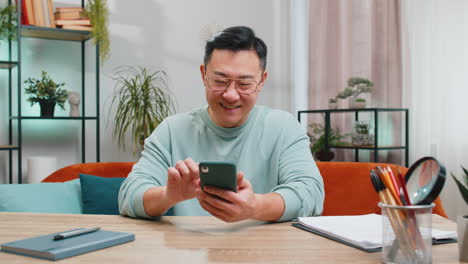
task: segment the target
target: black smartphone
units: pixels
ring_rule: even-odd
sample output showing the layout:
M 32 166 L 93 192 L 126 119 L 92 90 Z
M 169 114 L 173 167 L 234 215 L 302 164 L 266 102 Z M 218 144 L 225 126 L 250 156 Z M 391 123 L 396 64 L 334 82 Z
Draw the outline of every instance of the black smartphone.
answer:
M 230 190 L 237 193 L 237 183 L 236 168 L 235 164 L 227 162 L 215 161 L 206 161 L 199 163 L 200 184 L 202 188 L 207 185 L 215 186 L 221 188 Z

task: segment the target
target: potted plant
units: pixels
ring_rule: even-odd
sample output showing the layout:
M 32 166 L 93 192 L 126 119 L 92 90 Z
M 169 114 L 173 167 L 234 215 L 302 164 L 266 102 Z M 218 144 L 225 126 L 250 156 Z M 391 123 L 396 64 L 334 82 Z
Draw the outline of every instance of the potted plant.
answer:
M 65 111 L 64 105 L 67 99 L 68 95 L 68 91 L 66 89 L 60 88 L 66 84 L 64 83 L 57 83 L 51 79 L 51 78 L 43 69 L 41 72 L 41 79 L 29 78 L 24 83 L 29 85 L 25 89 L 25 93 L 30 97 L 26 100 L 32 104 L 39 103 L 41 111 L 41 117 L 51 117 L 54 115 L 55 105 L 58 104 Z
M 369 80 L 365 78 L 357 77 L 350 77 L 347 82 L 347 86 L 343 91 L 339 92 L 336 98 L 343 99 L 345 99 L 349 97 L 354 97 L 350 101 L 350 108 L 358 108 L 354 106 L 357 97 L 362 93 L 367 93 L 371 92 L 373 87 L 373 83 Z
M 368 122 L 364 121 L 357 121 L 355 124 L 354 128 L 354 132 L 351 137 L 352 141 L 352 145 L 357 146 L 370 145 L 374 145 L 375 141 L 375 135 L 370 133 L 370 125 Z
M 134 66 L 125 66 L 118 69 L 113 78 L 116 82 L 114 95 L 113 96 L 112 105 L 116 104 L 114 136 L 118 138 L 118 143 L 125 151 L 125 135 L 130 128 L 131 130 L 133 145 L 133 153 L 136 154 L 138 147 L 143 148 L 144 141 L 163 120 L 173 112 L 174 104 L 170 93 L 168 89 L 166 78 L 167 78 L 166 72 L 161 70 L 155 71 L 150 71 L 144 67 Z
M 459 253 L 459 257 L 460 261 L 464 262 L 468 262 L 468 214 L 463 216 L 458 216 L 457 221 L 457 231 L 458 239 Z M 462 180 L 458 180 L 451 172 L 451 174 L 457 185 L 463 198 L 468 206 L 468 172 L 463 166 L 462 169 L 464 174 L 464 178 L 462 175 Z
M 311 141 L 310 148 L 313 155 L 316 160 L 324 161 L 328 161 L 333 160 L 334 156 L 335 156 L 333 152 L 328 148 L 326 148 L 326 144 L 328 141 L 328 146 L 335 146 L 349 144 L 349 143 L 341 141 L 341 140 L 349 135 L 339 135 L 339 128 L 334 129 L 330 129 L 328 136 L 328 140 L 325 136 L 325 129 L 323 125 L 319 123 L 310 123 L 308 127 L 312 130 L 308 135 Z
M 337 109 L 337 98 L 330 98 L 328 102 L 328 108 L 331 109 Z
M 365 108 L 366 106 L 366 100 L 363 98 L 356 98 L 353 105 L 350 105 L 354 108 Z
M 4 8 L 0 8 L 0 39 L 15 39 L 16 37 L 16 31 L 17 17 L 16 6 L 14 5 L 9 5 Z
M 88 0 L 85 10 L 85 14 L 90 20 L 92 27 L 91 36 L 92 34 L 94 46 L 99 44 L 99 50 L 101 61 L 102 63 L 109 58 L 110 52 L 110 43 L 108 27 L 108 17 L 107 0 Z

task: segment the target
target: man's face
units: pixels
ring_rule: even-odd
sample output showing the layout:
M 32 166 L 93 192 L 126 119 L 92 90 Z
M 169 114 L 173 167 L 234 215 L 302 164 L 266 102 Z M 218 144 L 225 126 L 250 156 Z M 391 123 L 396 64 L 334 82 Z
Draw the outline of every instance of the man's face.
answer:
M 219 126 L 224 127 L 236 127 L 242 125 L 248 118 L 250 112 L 255 105 L 258 94 L 262 89 L 268 73 L 264 72 L 260 66 L 260 61 L 256 53 L 252 50 L 233 51 L 216 49 L 212 52 L 210 61 L 205 65 L 201 65 L 200 68 L 204 84 L 206 88 L 206 96 L 209 107 L 208 111 L 213 122 Z M 213 78 L 223 80 L 238 79 L 241 84 L 243 80 L 248 81 L 254 80 L 258 85 L 256 91 L 250 94 L 239 93 L 236 87 L 237 83 L 232 80 L 225 91 L 214 91 L 208 87 L 207 78 Z

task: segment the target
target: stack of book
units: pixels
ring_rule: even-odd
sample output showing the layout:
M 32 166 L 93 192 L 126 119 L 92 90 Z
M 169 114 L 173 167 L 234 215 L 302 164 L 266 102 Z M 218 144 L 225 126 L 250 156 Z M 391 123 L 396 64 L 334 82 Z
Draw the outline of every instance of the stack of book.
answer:
M 90 31 L 92 30 L 92 26 L 89 19 L 85 17 L 82 7 L 57 7 L 55 14 L 55 25 L 64 29 L 75 30 Z

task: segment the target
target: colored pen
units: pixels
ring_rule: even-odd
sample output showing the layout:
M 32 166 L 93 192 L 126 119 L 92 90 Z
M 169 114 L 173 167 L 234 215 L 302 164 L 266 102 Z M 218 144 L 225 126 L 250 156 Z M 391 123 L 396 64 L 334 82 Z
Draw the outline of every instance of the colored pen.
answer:
M 59 240 L 77 236 L 94 232 L 99 230 L 101 228 L 99 227 L 95 227 L 93 228 L 86 228 L 68 232 L 66 232 L 56 235 L 51 239 L 55 240 Z
M 377 166 L 376 169 L 377 174 L 380 178 L 381 180 L 389 191 L 391 195 L 396 203 L 392 205 L 403 205 L 401 202 L 396 190 L 395 190 L 390 178 L 390 175 L 379 166 Z

